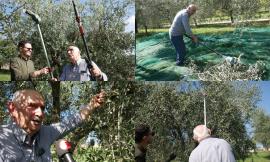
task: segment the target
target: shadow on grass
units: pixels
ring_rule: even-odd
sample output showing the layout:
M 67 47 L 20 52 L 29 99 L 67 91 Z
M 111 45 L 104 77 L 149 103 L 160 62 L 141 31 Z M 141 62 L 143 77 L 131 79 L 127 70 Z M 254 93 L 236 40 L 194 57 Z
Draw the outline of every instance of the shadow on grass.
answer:
M 171 81 L 180 80 L 180 75 L 174 72 L 162 72 L 159 70 L 148 69 L 144 67 L 138 65 L 136 68 L 136 71 L 143 71 L 143 75 L 142 73 L 136 73 L 136 80 L 155 81 Z
M 266 159 L 270 160 L 270 154 L 266 156 L 265 155 L 265 159 Z
M 0 69 L 0 81 L 10 81 L 11 80 L 10 76 L 10 72 L 11 71 L 7 70 Z

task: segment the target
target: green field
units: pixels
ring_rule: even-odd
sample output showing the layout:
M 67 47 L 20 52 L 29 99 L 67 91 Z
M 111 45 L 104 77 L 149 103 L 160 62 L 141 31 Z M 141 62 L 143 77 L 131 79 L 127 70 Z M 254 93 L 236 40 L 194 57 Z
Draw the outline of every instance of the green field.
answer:
M 259 152 L 255 154 L 255 153 L 250 156 L 250 157 L 245 160 L 245 162 L 270 162 L 270 153 L 269 151 L 267 152 Z M 238 160 L 238 162 L 242 162 L 242 160 Z
M 230 27 L 217 25 L 209 26 L 209 25 L 205 27 L 201 27 L 192 29 L 192 30 L 194 33 L 195 34 L 216 34 L 220 33 L 231 32 L 235 30 L 235 27 Z M 148 34 L 146 34 L 144 30 L 140 29 L 138 34 L 136 34 L 136 41 L 137 43 L 141 41 L 141 38 L 149 36 L 160 33 L 165 33 L 169 31 L 169 29 L 165 28 L 161 29 L 148 29 Z
M 202 43 L 211 48 L 214 49 L 225 56 L 237 57 L 242 53 L 241 63 L 245 65 L 254 65 L 258 61 L 262 61 L 266 67 L 266 71 L 263 80 L 269 80 L 270 78 L 269 71 L 270 73 L 270 60 L 269 56 L 270 52 L 270 27 L 256 27 L 242 28 L 220 27 L 210 27 L 206 28 L 199 28 L 192 31 L 200 38 Z M 152 35 L 136 38 L 136 80 L 155 80 L 170 81 L 179 80 L 183 74 L 189 73 L 187 67 L 180 67 L 175 65 L 176 52 L 169 39 L 168 33 L 168 29 L 157 30 L 151 31 Z M 191 60 L 195 61 L 196 65 L 201 69 L 223 62 L 224 58 L 210 51 L 203 46 L 194 44 L 187 38 L 185 38 L 187 53 L 186 57 L 187 63 Z
M 10 79 L 10 75 L 9 71 L 6 71 L 0 70 L 0 81 L 8 81 L 12 80 Z

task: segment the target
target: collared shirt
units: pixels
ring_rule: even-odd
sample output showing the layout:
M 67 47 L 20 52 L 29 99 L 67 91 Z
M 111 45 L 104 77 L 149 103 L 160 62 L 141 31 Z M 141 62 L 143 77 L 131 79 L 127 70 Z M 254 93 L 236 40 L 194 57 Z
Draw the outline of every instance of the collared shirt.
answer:
M 64 66 L 63 71 L 60 77 L 60 81 L 89 81 L 94 80 L 92 76 L 91 78 L 91 72 L 90 74 L 89 70 L 87 66 L 87 61 L 86 63 L 85 59 L 79 59 L 76 64 L 69 64 Z M 105 73 L 101 72 L 103 73 L 101 74 L 103 79 L 101 80 L 106 81 L 108 80 L 108 79 Z M 92 64 L 97 65 L 93 62 L 92 60 Z
M 26 135 L 28 134 L 15 123 L 11 123 L 7 125 L 2 125 L 0 128 L 0 162 L 48 162 L 52 161 L 50 150 L 51 145 L 58 139 L 63 137 L 82 123 L 82 119 L 79 113 L 75 115 L 70 117 L 69 116 L 68 120 L 63 120 L 62 122 L 53 124 L 48 126 L 42 125 L 38 133 L 33 136 L 32 142 L 29 142 L 29 137 Z
M 16 80 L 20 81 L 19 80 L 23 81 L 32 79 L 31 78 L 30 73 L 34 72 L 35 70 L 33 61 L 29 59 L 25 59 L 20 56 L 19 56 L 10 60 L 10 64 L 11 78 L 12 81 Z
M 189 158 L 189 162 L 235 162 L 235 160 L 230 144 L 226 141 L 222 139 L 209 137 L 201 141 L 197 147 L 193 150 Z
M 186 34 L 191 35 L 192 33 L 189 23 L 189 16 L 187 10 L 188 9 L 184 9 L 180 11 L 176 14 L 176 15 L 170 28 L 169 31 L 170 36 L 177 36 L 182 35 L 186 33 Z
M 146 154 L 147 150 L 141 147 L 140 146 L 139 144 L 135 144 L 135 161 L 138 162 L 146 162 Z

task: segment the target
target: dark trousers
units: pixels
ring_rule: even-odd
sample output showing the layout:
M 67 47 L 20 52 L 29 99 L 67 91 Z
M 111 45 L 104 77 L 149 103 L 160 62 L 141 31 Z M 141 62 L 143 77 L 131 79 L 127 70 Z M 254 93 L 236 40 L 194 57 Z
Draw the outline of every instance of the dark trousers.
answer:
M 176 50 L 176 64 L 182 64 L 184 63 L 184 59 L 186 54 L 186 50 L 185 45 L 183 38 L 183 35 L 179 35 L 181 36 L 171 36 L 171 38 L 170 38 L 172 43 Z

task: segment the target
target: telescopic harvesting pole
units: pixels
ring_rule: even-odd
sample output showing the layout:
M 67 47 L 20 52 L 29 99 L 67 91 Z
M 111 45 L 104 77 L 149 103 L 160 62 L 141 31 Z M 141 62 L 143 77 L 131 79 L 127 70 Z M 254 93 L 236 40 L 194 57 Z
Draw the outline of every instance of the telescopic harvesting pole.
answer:
M 78 14 L 74 0 L 72 0 L 73 5 L 75 14 L 76 20 L 78 24 L 80 33 L 83 40 L 83 42 L 86 52 L 87 58 L 86 60 L 88 68 L 91 69 L 93 68 L 92 63 L 90 56 L 90 52 L 86 43 L 85 37 L 84 35 L 84 31 L 80 18 Z

